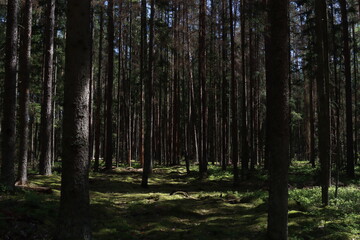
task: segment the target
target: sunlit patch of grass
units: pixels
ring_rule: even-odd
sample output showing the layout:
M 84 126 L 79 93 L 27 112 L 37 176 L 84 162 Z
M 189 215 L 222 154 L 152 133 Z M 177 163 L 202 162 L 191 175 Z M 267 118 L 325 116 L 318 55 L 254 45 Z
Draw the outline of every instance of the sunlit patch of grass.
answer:
M 358 213 L 360 208 L 360 196 L 359 189 L 353 186 L 349 186 L 347 187 L 341 187 L 339 190 L 338 198 L 334 197 L 335 188 L 333 187 L 329 188 L 330 201 L 329 206 L 323 208 L 321 201 L 321 188 L 317 187 L 298 189 L 294 189 L 290 191 L 290 199 L 296 202 L 288 206 L 297 209 L 296 211 L 289 211 L 289 227 L 300 236 L 311 236 L 310 239 L 317 237 L 321 239 L 353 239 L 360 236 L 360 217 Z
M 266 171 L 257 169 L 248 181 L 243 181 L 235 188 L 232 183 L 233 179 L 231 166 L 224 172 L 219 165 L 209 165 L 208 175 L 200 180 L 198 173 L 198 165 L 191 166 L 191 173 L 187 175 L 185 167 L 156 167 L 149 180 L 149 188 L 145 189 L 140 186 L 142 173 L 138 165 L 133 165 L 132 169 L 123 165 L 109 172 L 91 173 L 90 178 L 91 215 L 94 239 L 171 239 L 207 239 L 264 239 L 266 234 L 267 218 L 267 201 L 268 196 L 266 185 L 267 178 Z M 330 205 L 324 209 L 321 204 L 321 191 L 313 177 L 318 169 L 313 169 L 309 163 L 304 161 L 293 161 L 290 170 L 289 211 L 289 239 L 351 239 L 360 236 L 360 196 L 358 186 L 353 181 L 346 182 L 354 184 L 339 188 L 339 197 L 334 200 L 334 187 L 330 189 Z M 56 217 L 58 209 L 60 184 L 60 174 L 55 174 L 49 177 L 31 175 L 31 184 L 51 187 L 54 192 L 48 196 L 34 192 L 22 191 L 15 194 L 0 194 L 0 209 L 10 208 L 12 212 L 18 211 L 22 214 L 32 211 L 28 215 L 36 219 L 44 219 L 42 227 L 51 233 L 56 225 Z M 0 210 L 0 229 L 11 229 L 3 219 L 4 213 Z

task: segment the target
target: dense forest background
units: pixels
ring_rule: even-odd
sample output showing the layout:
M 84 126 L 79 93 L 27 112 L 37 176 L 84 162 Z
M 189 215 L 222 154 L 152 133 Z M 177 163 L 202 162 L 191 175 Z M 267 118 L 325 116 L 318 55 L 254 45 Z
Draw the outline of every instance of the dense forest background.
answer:
M 359 152 L 359 39 L 360 2 L 352 0 L 107 0 L 78 1 L 72 0 L 13 0 L 0 2 L 0 106 L 1 132 L 0 239 L 49 239 L 54 230 L 59 239 L 90 239 L 92 234 L 99 239 L 156 239 L 166 233 L 177 239 L 187 237 L 191 239 L 288 239 L 356 239 L 360 237 Z M 34 231 L 26 230 L 24 219 L 37 227 Z M 190 222 L 181 227 L 174 217 Z M 59 207 L 60 189 L 61 194 L 59 218 L 53 211 Z M 186 212 L 193 206 L 197 214 Z M 209 220 L 216 215 L 219 219 Z

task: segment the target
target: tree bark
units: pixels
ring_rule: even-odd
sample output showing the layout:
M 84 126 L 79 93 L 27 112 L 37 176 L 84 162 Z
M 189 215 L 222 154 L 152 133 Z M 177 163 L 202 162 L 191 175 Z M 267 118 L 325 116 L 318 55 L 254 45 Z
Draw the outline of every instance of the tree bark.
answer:
M 248 139 L 247 110 L 247 90 L 246 92 L 247 87 L 246 66 L 246 34 L 245 30 L 246 22 L 245 8 L 246 4 L 246 0 L 241 0 L 241 10 L 242 8 L 241 15 L 241 51 L 242 73 L 242 104 L 241 102 L 242 112 L 241 126 L 242 150 L 241 152 L 242 156 L 241 161 L 242 179 L 246 178 L 249 166 L 249 146 Z
M 238 106 L 237 96 L 238 90 L 238 86 L 237 81 L 235 77 L 235 43 L 234 30 L 233 7 L 233 1 L 229 0 L 230 24 L 230 29 L 231 51 L 231 85 L 232 83 L 231 90 L 231 116 L 232 114 L 231 121 L 231 157 L 233 165 L 234 184 L 238 184 L 239 179 L 238 166 L 238 110 L 237 112 Z
M 140 95 L 140 130 L 139 157 L 140 163 L 142 167 L 144 163 L 144 123 L 143 116 L 144 108 L 143 104 L 144 100 L 144 90 L 143 88 L 144 82 L 146 75 L 146 62 L 147 56 L 146 52 L 147 46 L 146 41 L 147 37 L 146 22 L 146 0 L 141 0 L 141 30 L 140 63 L 140 86 L 141 90 Z
M 200 122 L 200 133 L 201 138 L 200 143 L 200 149 L 199 166 L 200 176 L 202 177 L 206 174 L 207 170 L 207 104 L 206 81 L 206 0 L 201 0 L 199 7 L 199 71 L 200 99 L 200 113 L 199 115 L 201 119 Z
M 97 85 L 96 92 L 97 90 L 96 105 L 96 109 L 95 130 L 95 154 L 94 171 L 98 171 L 99 169 L 100 150 L 101 132 L 101 119 L 102 97 L 102 64 L 103 58 L 102 60 L 103 54 L 103 38 L 104 26 L 103 28 L 104 20 L 103 7 L 104 6 L 100 5 L 100 19 L 99 26 L 100 24 L 99 37 L 99 48 L 98 63 L 99 69 L 98 67 Z
M 154 27 L 155 5 L 155 0 L 151 0 L 150 4 L 151 4 L 150 22 L 149 23 L 150 27 L 149 31 L 149 41 L 148 64 L 148 69 L 145 88 L 145 126 L 144 159 L 144 164 L 141 187 L 148 187 L 148 178 L 152 171 L 153 157 L 153 117 L 154 119 L 153 112 L 153 72 L 154 58 L 153 54 L 154 46 Z
M 288 178 L 289 156 L 289 84 L 288 78 L 289 70 L 289 25 L 288 18 L 289 0 L 268 0 L 269 37 L 266 43 L 266 73 L 267 113 L 268 139 L 267 143 L 269 162 L 269 195 L 268 218 L 268 235 L 269 239 L 284 240 L 288 238 L 288 230 L 287 226 L 288 218 Z
M 222 144 L 221 142 L 222 148 L 222 160 L 221 164 L 223 170 L 226 170 L 228 162 L 229 144 L 229 129 L 228 131 L 229 125 L 229 106 L 228 87 L 229 85 L 227 75 L 227 68 L 228 52 L 227 47 L 228 49 L 227 37 L 228 31 L 228 27 L 227 12 L 228 14 L 227 2 L 226 0 L 222 0 Z
M 352 98 L 351 69 L 351 60 L 349 42 L 349 28 L 347 12 L 347 0 L 340 0 L 339 3 L 340 3 L 342 24 L 342 31 L 343 51 L 345 70 L 345 81 L 346 115 L 346 137 L 347 157 L 347 161 L 346 172 L 348 177 L 353 178 L 355 177 L 354 162 L 354 154 L 353 123 Z
M 41 112 L 41 127 L 40 131 L 41 141 L 41 150 L 39 166 L 39 171 L 41 175 L 51 175 L 52 173 L 51 165 L 52 161 L 51 157 L 52 155 L 51 141 L 52 123 L 52 115 L 53 83 L 53 76 L 54 54 L 54 49 L 55 7 L 55 0 L 51 0 L 47 2 L 46 14 L 45 37 L 45 44 L 44 53 L 45 57 L 43 91 L 43 96 Z
M 66 59 L 65 68 L 64 103 L 63 138 L 62 182 L 58 229 L 54 238 L 61 240 L 81 239 L 86 240 L 91 239 L 91 232 L 89 222 L 90 218 L 89 213 L 89 188 L 88 184 L 89 166 L 88 156 L 89 152 L 89 97 L 91 41 L 90 18 L 90 1 L 67 0 L 67 27 L 66 50 L 65 55 Z
M 321 167 L 322 202 L 324 205 L 328 205 L 329 198 L 328 194 L 328 190 L 330 183 L 330 167 L 331 157 L 330 153 L 331 149 L 330 138 L 330 125 L 329 98 L 329 76 L 328 63 L 329 61 L 328 56 L 327 23 L 326 0 L 316 0 L 315 3 L 316 27 L 316 43 L 317 65 L 316 74 L 318 97 L 319 102 L 318 107 L 319 125 L 318 123 L 319 139 L 319 156 Z
M 3 115 L 1 131 L 2 144 L 1 168 L 1 182 L 8 187 L 13 188 L 15 180 L 14 165 L 14 159 L 16 159 L 16 155 L 15 151 L 16 145 L 16 84 L 17 78 L 16 74 L 17 68 L 17 60 L 18 22 L 17 18 L 18 12 L 18 0 L 13 0 L 8 2 L 7 9 L 6 34 L 5 53 L 5 74 L 3 100 Z
M 107 108 L 106 115 L 106 146 L 105 163 L 105 167 L 108 171 L 112 169 L 113 145 L 112 130 L 113 123 L 112 125 L 112 120 L 113 90 L 114 66 L 114 0 L 109 0 L 107 8 L 108 18 L 108 26 L 107 30 L 108 38 L 108 74 L 107 85 L 106 108 Z
M 19 134 L 20 138 L 19 155 L 18 174 L 17 181 L 19 185 L 23 185 L 27 184 L 27 174 L 29 139 L 29 122 L 30 118 L 29 111 L 30 83 L 30 67 L 31 47 L 32 25 L 32 0 L 26 0 L 23 6 L 22 13 L 22 27 L 20 35 L 20 45 L 19 74 Z

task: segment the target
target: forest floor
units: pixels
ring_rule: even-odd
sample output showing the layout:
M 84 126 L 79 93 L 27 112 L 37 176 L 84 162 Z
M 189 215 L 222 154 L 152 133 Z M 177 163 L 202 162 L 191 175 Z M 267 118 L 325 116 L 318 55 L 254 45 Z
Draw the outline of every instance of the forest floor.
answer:
M 258 170 L 254 172 L 252 177 L 235 188 L 232 183 L 232 173 L 230 168 L 224 172 L 217 166 L 209 166 L 209 173 L 206 179 L 198 180 L 195 165 L 192 173 L 187 175 L 184 167 L 160 167 L 155 169 L 149 183 L 150 187 L 146 189 L 140 188 L 141 170 L 137 168 L 118 168 L 106 173 L 91 173 L 90 177 L 92 226 L 94 239 L 124 240 L 129 239 L 157 240 L 162 239 L 174 240 L 181 239 L 198 240 L 225 239 L 265 239 L 267 215 L 267 192 L 265 172 Z M 360 196 L 359 181 L 341 180 L 338 198 L 334 199 L 334 186 L 330 190 L 330 205 L 325 208 L 321 206 L 321 189 L 316 186 L 318 169 L 312 169 L 307 162 L 295 161 L 291 164 L 289 188 L 289 239 L 360 239 Z M 56 173 L 50 177 L 30 175 L 31 186 L 51 187 L 52 193 L 48 194 L 25 190 L 18 190 L 14 193 L 7 193 L 5 189 L 0 189 L 0 239 L 28 239 L 49 239 L 56 226 L 56 218 L 59 204 L 60 188 L 60 174 Z

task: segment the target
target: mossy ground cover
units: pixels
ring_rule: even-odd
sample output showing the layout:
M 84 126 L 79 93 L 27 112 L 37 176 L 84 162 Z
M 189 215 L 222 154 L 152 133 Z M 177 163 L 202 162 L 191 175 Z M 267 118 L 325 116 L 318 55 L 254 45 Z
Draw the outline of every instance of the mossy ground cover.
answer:
M 267 181 L 263 170 L 254 171 L 252 178 L 233 187 L 231 169 L 224 172 L 217 166 L 209 166 L 209 173 L 206 179 L 199 180 L 194 166 L 192 174 L 187 175 L 184 167 L 160 167 L 155 169 L 150 181 L 150 186 L 147 190 L 140 187 L 141 169 L 121 167 L 106 173 L 91 173 L 90 184 L 92 226 L 94 239 L 191 239 L 265 239 L 267 213 Z M 338 198 L 334 199 L 334 188 L 330 188 L 331 198 L 330 206 L 325 208 L 321 206 L 321 190 L 317 185 L 317 169 L 313 169 L 305 162 L 295 161 L 291 164 L 289 187 L 289 231 L 290 239 L 360 239 L 360 196 L 359 181 L 341 181 Z M 53 194 L 46 194 L 22 190 L 18 190 L 14 193 L 7 193 L 5 189 L 0 189 L 0 239 L 49 239 L 56 226 L 56 217 L 59 203 L 60 189 L 60 174 L 49 177 L 30 175 L 32 185 L 52 187 Z

